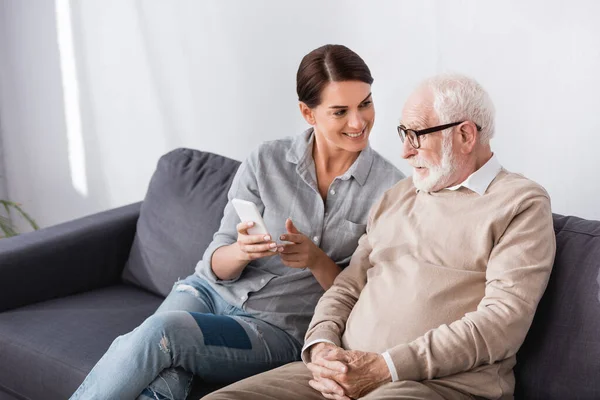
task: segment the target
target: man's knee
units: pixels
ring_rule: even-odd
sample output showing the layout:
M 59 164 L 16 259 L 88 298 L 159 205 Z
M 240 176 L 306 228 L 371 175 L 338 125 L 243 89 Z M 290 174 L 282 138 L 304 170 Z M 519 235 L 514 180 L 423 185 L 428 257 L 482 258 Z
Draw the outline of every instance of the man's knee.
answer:
M 387 383 L 360 399 L 362 400 L 373 400 L 380 399 L 384 400 L 401 399 L 409 399 L 414 400 L 418 399 L 429 400 L 468 400 L 473 398 L 470 395 L 457 391 L 446 386 L 440 385 L 430 381 L 421 382 L 406 380 Z
M 282 399 L 291 400 L 322 400 L 323 398 L 321 394 L 310 387 L 308 383 L 312 376 L 310 372 L 302 362 L 294 362 L 267 372 L 242 380 L 210 394 L 202 399 L 211 400 L 278 400 Z

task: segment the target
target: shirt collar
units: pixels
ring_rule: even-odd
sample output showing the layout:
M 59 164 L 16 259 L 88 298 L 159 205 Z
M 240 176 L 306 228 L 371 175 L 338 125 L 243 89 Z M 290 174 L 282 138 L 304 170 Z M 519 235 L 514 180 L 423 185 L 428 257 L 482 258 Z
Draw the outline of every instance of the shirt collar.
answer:
M 286 155 L 286 161 L 299 165 L 297 167 L 305 167 L 308 162 L 314 163 L 312 156 L 312 151 L 314 139 L 314 132 L 313 128 L 309 128 L 300 135 L 294 137 L 292 144 Z M 352 176 L 362 186 L 366 181 L 370 171 L 374 157 L 372 148 L 369 143 L 361 152 L 356 160 L 344 174 L 339 179 L 346 180 Z
M 498 159 L 494 153 L 491 158 L 480 168 L 474 172 L 464 181 L 457 185 L 445 189 L 454 191 L 457 190 L 461 187 L 467 188 L 477 193 L 482 197 L 491 183 L 500 171 L 502 167 Z
M 291 148 L 287 151 L 286 156 L 287 161 L 295 164 L 299 164 L 304 161 L 312 149 L 313 137 L 313 129 L 311 128 L 306 130 L 300 135 L 295 136 L 292 140 Z

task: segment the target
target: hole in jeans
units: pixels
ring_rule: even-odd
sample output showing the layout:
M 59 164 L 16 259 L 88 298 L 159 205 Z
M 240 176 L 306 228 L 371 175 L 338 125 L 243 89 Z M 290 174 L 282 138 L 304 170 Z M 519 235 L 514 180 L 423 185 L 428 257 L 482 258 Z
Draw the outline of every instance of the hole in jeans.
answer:
M 169 341 L 168 340 L 164 335 L 159 342 L 159 347 L 161 351 L 167 354 L 170 353 L 169 345 Z
M 190 285 L 184 284 L 180 284 L 174 289 L 178 292 L 183 292 L 188 293 L 194 296 L 194 297 L 199 298 L 200 294 L 197 289 Z

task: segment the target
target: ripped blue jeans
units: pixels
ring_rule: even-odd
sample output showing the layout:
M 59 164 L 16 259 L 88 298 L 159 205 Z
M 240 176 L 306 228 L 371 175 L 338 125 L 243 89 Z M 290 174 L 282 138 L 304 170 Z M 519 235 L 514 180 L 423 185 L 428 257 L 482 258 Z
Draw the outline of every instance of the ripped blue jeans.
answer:
M 301 345 L 291 336 L 279 328 L 252 317 L 244 311 L 225 302 L 202 278 L 193 275 L 175 284 L 172 291 L 156 312 L 133 331 L 117 338 L 70 399 L 127 399 L 184 400 L 190 391 L 194 374 L 206 382 L 230 383 L 277 367 L 299 359 Z

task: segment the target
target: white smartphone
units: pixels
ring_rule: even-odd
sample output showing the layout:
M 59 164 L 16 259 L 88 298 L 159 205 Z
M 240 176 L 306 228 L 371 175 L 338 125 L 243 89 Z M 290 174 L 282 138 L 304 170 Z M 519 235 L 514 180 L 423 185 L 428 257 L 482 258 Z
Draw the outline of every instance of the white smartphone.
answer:
M 235 198 L 236 199 L 232 199 L 232 204 L 242 222 L 254 222 L 254 226 L 247 230 L 248 234 L 254 235 L 261 234 L 269 234 L 263 219 L 256 205 L 252 202 Z

